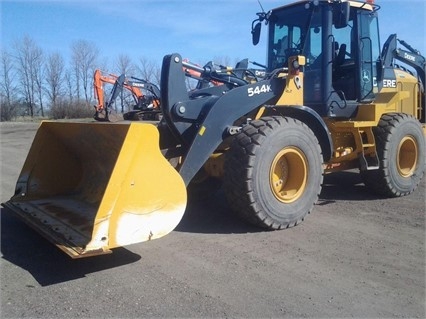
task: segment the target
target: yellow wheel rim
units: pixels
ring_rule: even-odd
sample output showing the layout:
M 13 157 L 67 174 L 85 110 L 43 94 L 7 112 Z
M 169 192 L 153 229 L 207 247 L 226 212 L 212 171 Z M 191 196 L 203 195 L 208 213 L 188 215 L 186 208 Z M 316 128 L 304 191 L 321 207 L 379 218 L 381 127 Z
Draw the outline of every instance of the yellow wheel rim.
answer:
M 397 159 L 397 168 L 400 175 L 404 177 L 410 177 L 413 173 L 417 165 L 418 151 L 417 144 L 413 137 L 409 136 L 405 136 L 401 141 L 398 146 Z
M 284 203 L 290 203 L 295 201 L 301 197 L 306 187 L 308 172 L 307 159 L 301 150 L 295 147 L 288 147 L 281 150 L 275 157 L 272 163 L 270 173 L 270 186 L 275 197 L 280 201 Z

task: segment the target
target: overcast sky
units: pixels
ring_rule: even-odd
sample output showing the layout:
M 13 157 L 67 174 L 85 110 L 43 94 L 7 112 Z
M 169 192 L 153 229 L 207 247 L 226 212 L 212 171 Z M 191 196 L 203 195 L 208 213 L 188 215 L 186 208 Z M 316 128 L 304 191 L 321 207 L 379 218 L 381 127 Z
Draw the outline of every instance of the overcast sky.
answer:
M 203 63 L 216 58 L 227 57 L 233 62 L 239 59 L 247 58 L 264 64 L 266 50 L 264 40 L 255 48 L 251 43 L 251 23 L 260 8 L 257 0 L 201 0 L 179 1 L 175 0 L 105 1 L 96 0 L 28 1 L 17 0 L 13 1 L 0 0 L 1 6 L 1 46 L 9 50 L 14 42 L 28 35 L 47 53 L 60 52 L 67 61 L 71 53 L 70 46 L 73 41 L 83 39 L 93 43 L 99 48 L 101 57 L 112 63 L 120 53 L 131 57 L 135 62 L 141 57 L 157 62 L 161 65 L 162 57 L 166 54 L 177 52 L 194 62 Z M 398 37 L 406 41 L 425 55 L 426 51 L 425 34 L 426 0 L 375 0 L 381 7 L 379 14 L 381 30 L 382 44 L 390 33 L 397 33 Z M 288 0 L 260 0 L 266 12 L 272 8 L 293 2 Z

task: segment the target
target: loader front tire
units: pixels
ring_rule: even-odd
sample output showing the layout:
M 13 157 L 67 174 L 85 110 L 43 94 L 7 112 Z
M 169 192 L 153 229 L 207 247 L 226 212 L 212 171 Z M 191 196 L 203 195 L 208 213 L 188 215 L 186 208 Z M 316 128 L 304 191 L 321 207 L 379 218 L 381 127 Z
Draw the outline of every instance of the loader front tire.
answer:
M 366 186 L 378 194 L 388 197 L 398 197 L 407 195 L 411 193 L 416 189 L 424 174 L 425 168 L 425 138 L 420 124 L 418 120 L 412 116 L 402 113 L 384 114 L 377 127 L 373 129 L 375 137 L 377 154 L 379 159 L 379 169 L 373 170 L 362 171 L 361 175 Z
M 300 223 L 312 209 L 321 190 L 323 175 L 321 148 L 317 139 L 311 130 L 303 123 L 294 118 L 279 117 L 266 117 L 248 123 L 235 138 L 226 154 L 225 165 L 224 188 L 230 206 L 240 217 L 257 226 L 270 229 L 279 229 L 292 227 Z

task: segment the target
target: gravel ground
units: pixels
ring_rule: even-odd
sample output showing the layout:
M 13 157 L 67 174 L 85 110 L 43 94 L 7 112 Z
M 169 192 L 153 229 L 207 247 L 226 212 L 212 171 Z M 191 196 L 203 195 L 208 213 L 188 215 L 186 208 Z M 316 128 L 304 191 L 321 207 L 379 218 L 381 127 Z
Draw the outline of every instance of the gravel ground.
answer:
M 211 317 L 254 318 L 299 317 L 329 318 L 333 317 L 382 318 L 425 318 L 425 178 L 414 193 L 404 198 L 384 199 L 371 194 L 365 188 L 356 172 L 346 172 L 326 176 L 323 191 L 313 213 L 299 226 L 283 231 L 263 231 L 247 225 L 232 215 L 221 191 L 201 201 L 189 201 L 185 216 L 175 231 L 161 239 L 117 249 L 110 255 L 77 260 L 72 260 L 5 210 L 1 210 L 1 318 L 150 318 L 154 317 L 203 318 Z M 1 123 L 1 202 L 9 199 L 37 127 L 35 123 Z

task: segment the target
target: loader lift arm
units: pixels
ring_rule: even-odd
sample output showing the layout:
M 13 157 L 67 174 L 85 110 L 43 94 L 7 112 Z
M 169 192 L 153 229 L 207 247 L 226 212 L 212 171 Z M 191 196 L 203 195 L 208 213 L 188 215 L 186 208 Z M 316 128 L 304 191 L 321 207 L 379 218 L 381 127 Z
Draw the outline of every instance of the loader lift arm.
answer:
M 274 104 L 284 89 L 285 82 L 283 78 L 279 79 L 275 77 L 254 83 L 249 84 L 236 76 L 224 75 L 217 79 L 225 83 L 228 88 L 226 91 L 222 88 L 221 92 L 211 90 L 209 94 L 192 98 L 185 88 L 185 74 L 182 70 L 183 63 L 180 54 L 173 54 L 164 56 L 161 79 L 161 93 L 163 120 L 174 136 L 182 146 L 181 150 L 184 160 L 178 171 L 187 185 L 217 147 L 223 140 L 231 135 L 231 128 L 236 120 L 265 104 Z M 264 92 L 250 96 L 249 92 L 257 88 L 265 88 Z M 197 70 L 204 74 L 208 71 L 201 69 Z

